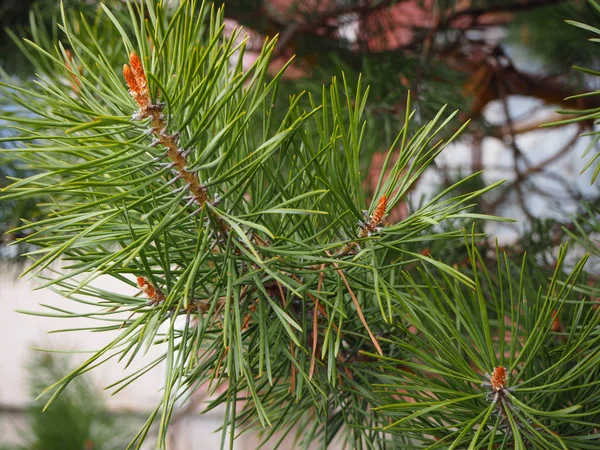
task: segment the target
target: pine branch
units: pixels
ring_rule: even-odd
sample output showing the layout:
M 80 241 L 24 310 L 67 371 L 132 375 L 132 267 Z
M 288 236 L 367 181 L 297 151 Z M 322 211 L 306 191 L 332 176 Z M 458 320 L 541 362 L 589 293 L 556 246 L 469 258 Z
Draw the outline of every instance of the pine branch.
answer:
M 180 403 L 204 386 L 211 397 L 207 410 L 224 405 L 223 439 L 257 426 L 265 430 L 265 439 L 301 426 L 300 447 L 319 441 L 325 446 L 341 435 L 355 449 L 367 441 L 372 448 L 506 447 L 584 448 L 597 413 L 598 314 L 580 292 L 585 258 L 566 274 L 564 249 L 560 251 L 556 270 L 547 280 L 548 268 L 497 254 L 494 268 L 477 250 L 484 235 L 461 231 L 491 217 L 472 212 L 480 196 L 497 187 L 473 183 L 480 174 L 465 177 L 419 204 L 411 199 L 414 187 L 438 156 L 462 131 L 443 107 L 418 125 L 409 102 L 370 191 L 364 188 L 365 153 L 373 147 L 365 120 L 369 92 L 359 80 L 335 79 L 317 95 L 279 95 L 282 73 L 267 75 L 277 43 L 268 40 L 249 69 L 242 66 L 247 41 L 237 32 L 224 35 L 224 13 L 190 1 L 168 10 L 166 3 L 149 0 L 115 12 L 103 7 L 95 25 L 62 9 L 65 47 L 50 41 L 32 42 L 27 48 L 42 77 L 34 87 L 1 84 L 4 93 L 27 111 L 7 118 L 20 131 L 12 156 L 36 172 L 15 181 L 3 192 L 4 199 L 35 199 L 47 216 L 16 229 L 32 231 L 22 240 L 35 247 L 26 273 L 66 297 L 63 305 L 36 312 L 49 317 L 94 319 L 85 330 L 114 332 L 101 350 L 45 390 L 49 408 L 74 379 L 113 357 L 127 367 L 144 349 L 155 345 L 162 353 L 145 366 L 108 387 L 116 393 L 163 362 L 165 369 L 162 400 L 131 444 L 140 447 L 157 420 L 158 446 L 165 449 L 169 425 Z M 102 274 L 122 283 L 113 290 L 91 282 Z M 406 215 L 384 217 L 402 203 Z

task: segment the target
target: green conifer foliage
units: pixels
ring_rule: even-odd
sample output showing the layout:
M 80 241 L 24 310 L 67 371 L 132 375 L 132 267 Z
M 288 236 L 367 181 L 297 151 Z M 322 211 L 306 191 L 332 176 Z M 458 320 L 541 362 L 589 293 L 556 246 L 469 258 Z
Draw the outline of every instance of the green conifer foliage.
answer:
M 117 332 L 96 355 L 46 389 L 49 407 L 75 378 L 114 357 L 126 365 L 155 344 L 165 351 L 154 362 L 109 386 L 115 393 L 161 363 L 165 365 L 163 398 L 131 445 L 138 448 L 157 422 L 159 447 L 165 448 L 168 425 L 176 405 L 204 385 L 215 395 L 207 410 L 225 404 L 224 436 L 262 427 L 265 440 L 298 429 L 298 446 L 344 438 L 351 448 L 590 448 L 598 415 L 598 316 L 587 298 L 574 288 L 586 259 L 565 274 L 563 249 L 554 272 L 542 287 L 527 275 L 536 269 L 536 261 L 510 261 L 498 252 L 492 269 L 476 247 L 482 234 L 468 231 L 475 221 L 496 219 L 469 212 L 479 196 L 496 186 L 464 191 L 476 173 L 413 208 L 407 198 L 413 185 L 440 152 L 463 130 L 450 126 L 453 116 L 442 108 L 422 126 L 414 126 L 410 105 L 390 148 L 372 196 L 364 189 L 361 153 L 367 147 L 363 117 L 369 89 L 340 77 L 314 95 L 299 93 L 282 100 L 277 89 L 284 69 L 273 77 L 266 73 L 277 42 L 268 40 L 250 69 L 241 68 L 246 42 L 239 30 L 225 35 L 222 10 L 191 0 L 171 9 L 163 2 L 147 0 L 114 11 L 102 6 L 93 22 L 62 10 L 63 43 L 34 40 L 25 45 L 39 75 L 33 88 L 1 84 L 5 94 L 30 113 L 6 117 L 20 133 L 10 154 L 36 174 L 14 181 L 2 196 L 7 200 L 35 198 L 45 217 L 14 230 L 30 230 L 24 240 L 35 248 L 25 273 L 65 296 L 65 306 L 46 315 L 81 318 L 81 312 L 69 311 L 69 301 L 82 303 L 95 323 L 88 330 Z M 111 291 L 93 282 L 103 275 L 122 281 L 123 289 Z M 407 217 L 393 221 L 385 215 L 401 202 L 408 203 Z M 440 261 L 444 248 L 460 249 L 466 260 Z

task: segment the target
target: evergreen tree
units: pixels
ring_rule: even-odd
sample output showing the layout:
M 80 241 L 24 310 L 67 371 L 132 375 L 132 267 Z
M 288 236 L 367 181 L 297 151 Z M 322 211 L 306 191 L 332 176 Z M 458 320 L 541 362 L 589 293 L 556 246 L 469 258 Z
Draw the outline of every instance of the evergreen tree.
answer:
M 163 398 L 131 445 L 139 447 L 155 422 L 159 424 L 158 445 L 164 448 L 169 421 L 177 404 L 205 384 L 216 394 L 207 410 L 225 404 L 224 436 L 263 428 L 265 442 L 277 432 L 299 430 L 298 446 L 344 438 L 350 448 L 489 448 L 590 449 L 597 447 L 600 357 L 598 316 L 583 268 L 588 256 L 571 265 L 566 260 L 566 244 L 550 262 L 489 247 L 480 229 L 483 220 L 506 220 L 480 214 L 474 209 L 479 197 L 497 186 L 481 186 L 476 173 L 458 181 L 423 203 L 411 198 L 411 189 L 440 152 L 465 129 L 445 107 L 419 97 L 419 114 L 412 112 L 409 95 L 401 125 L 396 127 L 372 192 L 362 181 L 378 142 L 373 126 L 365 125 L 369 92 L 358 76 L 335 78 L 319 91 L 281 95 L 284 68 L 272 77 L 267 71 L 278 49 L 276 40 L 267 40 L 249 69 L 242 66 L 248 43 L 239 30 L 226 34 L 223 10 L 189 0 L 172 9 L 164 2 L 148 0 L 109 9 L 103 5 L 92 18 L 61 8 L 61 42 L 43 34 L 23 46 L 39 76 L 32 87 L 2 83 L 3 94 L 23 110 L 5 117 L 19 134 L 2 139 L 17 144 L 8 154 L 35 174 L 13 182 L 2 195 L 6 201 L 35 199 L 44 217 L 14 229 L 32 249 L 26 274 L 88 308 L 87 317 L 99 320 L 91 331 L 118 331 L 117 336 L 81 366 L 46 389 L 49 407 L 74 379 L 112 357 L 126 365 L 151 345 L 160 345 L 165 353 L 142 369 L 110 386 L 116 392 L 159 364 L 165 362 Z M 123 282 L 122 290 L 110 291 L 91 283 L 103 275 Z M 50 315 L 81 317 L 66 306 Z M 404 215 L 389 214 L 402 206 Z

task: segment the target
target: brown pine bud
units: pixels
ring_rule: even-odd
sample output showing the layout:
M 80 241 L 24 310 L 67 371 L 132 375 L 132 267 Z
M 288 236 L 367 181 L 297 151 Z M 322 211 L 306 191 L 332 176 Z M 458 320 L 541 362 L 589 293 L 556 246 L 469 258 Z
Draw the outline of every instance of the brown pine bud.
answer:
M 141 60 L 135 52 L 131 52 L 129 61 L 131 66 L 131 69 L 136 78 L 137 84 L 141 90 L 145 89 L 147 85 L 147 81 L 144 69 Z
M 505 368 L 501 366 L 497 366 L 494 370 L 490 378 L 490 382 L 494 390 L 498 391 L 503 389 L 506 387 L 507 373 Z
M 380 198 L 374 211 L 371 217 L 370 226 L 375 227 L 379 226 L 386 212 L 387 204 L 387 198 L 384 193 Z
M 138 287 L 145 293 L 150 300 L 152 304 L 160 303 L 165 300 L 164 294 L 154 286 L 148 282 L 148 280 L 143 277 L 139 276 L 137 280 Z
M 137 95 L 139 92 L 139 88 L 136 77 L 129 66 L 130 65 L 124 64 L 123 69 L 123 74 L 130 91 L 130 93 L 134 93 Z

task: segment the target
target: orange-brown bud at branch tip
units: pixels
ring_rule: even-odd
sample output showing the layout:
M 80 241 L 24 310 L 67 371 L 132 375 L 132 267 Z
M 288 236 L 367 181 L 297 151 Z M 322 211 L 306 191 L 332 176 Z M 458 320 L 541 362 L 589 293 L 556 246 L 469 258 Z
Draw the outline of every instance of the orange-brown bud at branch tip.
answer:
M 130 52 L 129 65 L 125 64 L 123 67 L 123 71 L 124 77 L 129 88 L 129 92 L 140 108 L 140 117 L 146 117 L 146 110 L 150 104 L 150 99 L 148 95 L 147 80 L 142 63 L 140 59 L 135 52 Z
M 490 378 L 490 382 L 494 390 L 503 390 L 506 386 L 507 373 L 505 368 L 501 366 L 497 366 L 494 370 Z
M 137 280 L 138 287 L 144 292 L 153 304 L 161 302 L 165 299 L 164 295 L 161 291 L 157 289 L 151 284 L 143 277 L 139 276 Z
M 137 94 L 139 90 L 139 86 L 138 86 L 136 78 L 129 66 L 126 64 L 124 64 L 123 69 L 123 74 L 126 82 L 130 90 L 130 92 L 135 93 Z
M 387 208 L 387 197 L 384 193 L 379 199 L 373 212 L 365 223 L 359 222 L 361 229 L 359 236 L 361 238 L 373 235 L 372 234 L 380 231 L 380 226 L 385 216 Z M 357 244 L 353 243 L 349 243 L 343 248 L 339 254 L 344 255 L 348 253 Z
M 137 80 L 137 83 L 140 89 L 145 89 L 147 82 L 146 77 L 141 60 L 135 52 L 131 52 L 129 62 L 132 70 Z
M 370 224 L 372 227 L 376 227 L 380 224 L 384 217 L 386 211 L 387 205 L 387 198 L 384 193 L 380 198 L 374 211 L 372 215 Z

